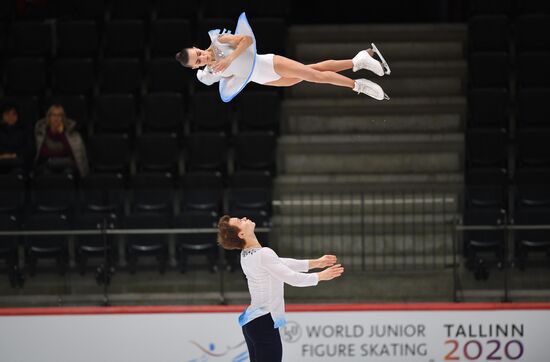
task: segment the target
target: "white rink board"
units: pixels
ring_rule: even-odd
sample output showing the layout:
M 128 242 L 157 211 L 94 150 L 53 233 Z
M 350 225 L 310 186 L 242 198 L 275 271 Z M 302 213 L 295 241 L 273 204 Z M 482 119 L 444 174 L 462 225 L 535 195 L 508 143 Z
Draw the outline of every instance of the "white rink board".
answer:
M 445 310 L 411 311 L 337 311 L 287 312 L 287 325 L 282 331 L 284 361 L 338 362 L 347 361 L 414 362 L 464 361 L 511 361 L 534 362 L 550 361 L 546 346 L 550 343 L 550 310 Z M 247 350 L 237 319 L 239 313 L 194 313 L 26 315 L 0 316 L 0 362 L 105 362 L 163 362 L 248 361 Z

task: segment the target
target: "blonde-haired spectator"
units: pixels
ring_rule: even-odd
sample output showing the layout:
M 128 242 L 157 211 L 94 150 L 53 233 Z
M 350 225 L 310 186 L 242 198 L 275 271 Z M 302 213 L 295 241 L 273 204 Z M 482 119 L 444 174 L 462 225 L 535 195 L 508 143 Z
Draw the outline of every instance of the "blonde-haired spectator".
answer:
M 39 172 L 72 172 L 76 169 L 81 177 L 85 177 L 89 173 L 89 168 L 85 145 L 81 136 L 76 129 L 76 122 L 66 117 L 64 109 L 60 104 L 52 104 L 46 113 L 46 117 L 38 121 L 35 126 L 36 155 L 35 162 Z

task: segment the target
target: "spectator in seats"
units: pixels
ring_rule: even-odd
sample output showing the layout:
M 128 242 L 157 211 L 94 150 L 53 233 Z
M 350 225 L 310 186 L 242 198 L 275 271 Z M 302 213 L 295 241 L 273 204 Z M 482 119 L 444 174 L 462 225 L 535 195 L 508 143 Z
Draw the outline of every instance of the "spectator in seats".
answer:
M 14 103 L 6 103 L 1 106 L 2 117 L 0 125 L 0 172 L 4 173 L 15 172 L 24 172 L 26 171 L 32 156 L 32 151 L 31 134 L 30 130 L 24 122 L 19 119 L 19 113 L 17 107 Z
M 210 85 L 216 82 L 220 83 L 220 96 L 224 102 L 228 102 L 234 97 L 251 81 L 262 85 L 284 87 L 292 86 L 303 81 L 328 84 L 348 88 L 358 93 L 362 93 L 378 100 L 390 99 L 378 84 L 366 79 L 358 79 L 354 80 L 338 73 L 348 69 L 355 71 L 362 69 L 370 70 L 379 76 L 389 75 L 391 71 L 387 63 L 378 49 L 373 43 L 371 48 L 360 51 L 353 59 L 337 60 L 328 60 L 313 64 L 307 65 L 279 55 L 271 54 L 256 54 L 256 40 L 244 13 L 242 13 L 237 24 L 235 35 L 215 29 L 208 32 L 212 43 L 206 50 L 195 48 L 185 48 L 176 54 L 176 58 L 183 66 L 198 70 L 197 77 L 203 84 Z
M 283 327 L 286 323 L 284 315 L 284 283 L 299 287 L 316 286 L 319 281 L 327 281 L 341 276 L 345 269 L 340 264 L 336 264 L 337 258 L 333 255 L 325 255 L 317 259 L 307 260 L 299 260 L 279 257 L 273 250 L 260 244 L 255 234 L 255 223 L 245 217 L 238 218 L 225 215 L 220 218 L 218 226 L 218 242 L 224 249 L 241 249 L 240 260 L 242 269 L 247 279 L 249 291 L 251 295 L 251 304 L 239 317 L 239 323 L 242 329 L 249 352 L 250 362 L 282 361 L 282 346 L 278 328 Z M 311 269 L 325 269 L 316 273 L 304 273 Z
M 76 122 L 66 117 L 64 109 L 60 104 L 53 104 L 48 110 L 45 117 L 37 122 L 35 126 L 35 139 L 37 152 L 35 159 L 36 168 L 38 172 L 53 173 L 74 173 L 76 170 L 81 177 L 85 177 L 89 171 L 89 166 L 84 143 L 82 137 L 76 129 Z

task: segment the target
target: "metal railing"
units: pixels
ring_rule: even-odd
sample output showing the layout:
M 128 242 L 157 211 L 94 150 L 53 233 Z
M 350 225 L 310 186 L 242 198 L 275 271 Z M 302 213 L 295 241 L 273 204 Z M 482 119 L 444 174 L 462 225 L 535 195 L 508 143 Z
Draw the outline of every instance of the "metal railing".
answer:
M 31 237 L 58 236 L 67 237 L 68 246 L 70 255 L 75 255 L 74 247 L 75 237 L 82 236 L 91 236 L 95 235 L 104 242 L 105 250 L 107 250 L 107 235 L 121 236 L 134 235 L 169 235 L 167 242 L 170 253 L 170 264 L 175 264 L 174 247 L 174 236 L 184 234 L 211 234 L 214 244 L 216 239 L 217 228 L 189 228 L 129 229 L 115 228 L 109 222 L 98 223 L 97 229 L 31 230 L 10 230 L 0 231 L 0 242 L 2 242 L 2 237 L 14 237 L 18 238 Z M 125 259 L 124 238 L 116 238 L 118 253 L 120 256 L 120 260 L 113 263 L 105 253 L 104 259 L 96 270 L 96 279 L 103 287 L 103 305 L 110 305 L 109 290 L 110 280 L 114 271 L 111 267 L 115 265 L 118 267 L 124 267 L 126 263 Z M 219 247 L 219 255 L 221 255 L 217 260 L 219 275 L 219 283 L 217 289 L 219 293 L 219 300 L 220 304 L 226 304 L 224 272 L 227 266 L 225 258 L 223 256 L 224 252 L 223 248 Z M 260 227 L 255 229 L 259 233 L 269 233 L 271 229 L 264 227 Z M 23 253 L 18 250 L 17 265 Z M 19 243 L 18 249 L 22 248 L 24 243 Z M 22 280 L 22 275 L 17 275 L 16 278 Z M 22 274 L 19 268 L 15 272 L 18 274 Z M 75 264 L 74 257 L 69 263 Z M 14 273 L 13 269 L 8 273 Z M 59 302 L 61 305 L 61 296 Z
M 431 190 L 421 191 L 354 192 L 344 193 L 287 193 L 273 202 L 274 210 L 272 239 L 281 254 L 299 258 L 313 258 L 326 253 L 336 254 L 348 269 L 360 271 L 377 270 L 436 269 L 452 265 L 453 259 L 452 250 L 453 227 L 458 211 L 458 196 L 454 193 Z
M 459 194 L 435 190 L 416 191 L 357 192 L 341 193 L 287 193 L 273 200 L 272 228 L 255 228 L 258 233 L 269 233 L 269 244 L 283 256 L 306 259 L 314 258 L 327 253 L 336 254 L 349 270 L 363 271 L 370 270 L 439 269 L 453 264 L 453 227 L 459 214 Z M 173 235 L 189 233 L 217 233 L 215 228 L 126 229 L 106 228 L 88 230 L 74 229 L 68 230 L 0 231 L 0 236 L 13 235 L 25 236 L 64 235 L 69 236 L 92 235 L 168 234 Z
M 504 261 L 501 266 L 502 285 L 497 288 L 503 293 L 502 301 L 510 301 L 513 288 L 510 275 L 515 266 L 514 233 L 520 230 L 550 230 L 550 225 L 480 225 L 472 226 L 462 225 L 461 193 L 436 190 L 329 193 L 306 192 L 286 193 L 273 199 L 272 227 L 256 228 L 257 232 L 269 237 L 269 243 L 281 256 L 302 259 L 311 259 L 327 253 L 336 254 L 348 270 L 360 272 L 369 271 L 403 271 L 418 270 L 437 271 L 452 268 L 454 301 L 464 300 L 462 280 L 467 273 L 463 251 L 463 232 L 479 230 L 490 230 L 505 232 Z M 29 237 L 56 235 L 67 237 L 72 249 L 75 236 L 96 235 L 103 238 L 113 235 L 118 243 L 120 267 L 125 268 L 123 235 L 146 234 L 169 235 L 171 265 L 175 263 L 174 248 L 175 234 L 211 234 L 214 240 L 217 228 L 121 229 L 109 227 L 105 224 L 97 229 L 45 230 L 22 230 L 0 231 L 0 240 L 7 236 Z M 225 291 L 223 273 L 227 262 L 222 250 L 218 258 L 220 275 L 219 292 L 221 302 L 225 302 Z

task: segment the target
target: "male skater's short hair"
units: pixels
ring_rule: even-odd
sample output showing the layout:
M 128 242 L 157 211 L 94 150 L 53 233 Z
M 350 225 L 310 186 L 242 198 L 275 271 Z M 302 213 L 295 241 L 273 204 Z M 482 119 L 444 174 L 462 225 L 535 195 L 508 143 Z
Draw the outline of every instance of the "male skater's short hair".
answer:
M 246 241 L 238 236 L 240 231 L 238 227 L 229 224 L 230 218 L 232 218 L 228 215 L 224 215 L 219 219 L 218 228 L 218 243 L 225 249 L 231 250 L 234 249 L 243 249 Z

